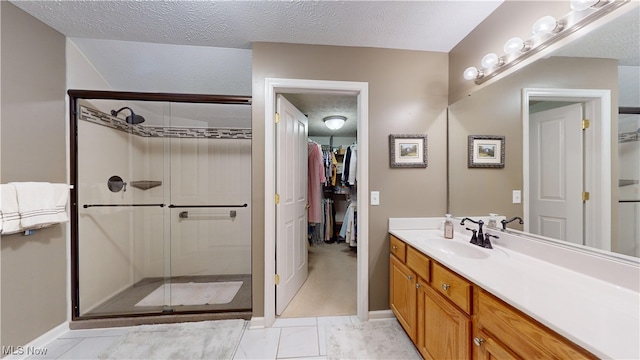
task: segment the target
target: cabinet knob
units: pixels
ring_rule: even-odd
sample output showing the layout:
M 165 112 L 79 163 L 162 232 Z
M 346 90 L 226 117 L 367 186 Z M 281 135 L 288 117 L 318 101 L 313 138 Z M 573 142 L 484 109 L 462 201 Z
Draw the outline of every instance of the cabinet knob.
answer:
M 412 275 L 408 275 L 408 280 L 413 280 L 413 276 Z
M 442 289 L 445 291 L 449 290 L 450 286 L 449 284 L 443 283 L 442 285 Z
M 393 245 L 392 248 L 394 251 L 398 249 L 399 248 L 395 245 Z
M 478 337 L 474 337 L 474 339 L 473 340 L 476 346 L 480 346 L 484 343 L 484 339 Z
M 420 288 L 420 284 L 418 283 L 416 283 L 415 286 L 418 290 Z

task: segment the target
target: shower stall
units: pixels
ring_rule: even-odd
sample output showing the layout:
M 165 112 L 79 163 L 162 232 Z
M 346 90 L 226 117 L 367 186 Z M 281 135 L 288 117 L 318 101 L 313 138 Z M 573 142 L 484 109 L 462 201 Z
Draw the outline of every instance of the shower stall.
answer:
M 640 186 L 639 182 L 640 176 L 640 107 L 621 107 L 619 111 L 618 136 L 619 202 L 618 207 L 619 218 L 618 225 L 619 240 L 613 251 L 635 257 L 640 257 Z
M 70 90 L 70 118 L 71 247 L 72 320 L 176 314 L 213 314 L 250 318 L 251 312 L 251 97 Z

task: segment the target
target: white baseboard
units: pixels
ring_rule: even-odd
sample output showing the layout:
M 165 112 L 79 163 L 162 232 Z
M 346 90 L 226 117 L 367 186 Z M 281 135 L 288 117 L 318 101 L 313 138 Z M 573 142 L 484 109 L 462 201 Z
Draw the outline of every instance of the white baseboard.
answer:
M 39 353 L 43 355 L 41 351 L 48 351 L 47 345 L 69 331 L 69 322 L 65 322 L 48 331 L 34 340 L 23 346 L 15 346 L 14 353 L 3 358 L 3 359 L 25 359 L 31 356 L 35 356 Z
M 370 311 L 369 314 L 369 320 L 389 319 L 394 318 L 395 318 L 395 316 L 392 311 L 393 310 L 388 310 Z
M 249 323 L 248 329 L 258 329 L 265 328 L 265 318 L 263 317 L 252 317 Z

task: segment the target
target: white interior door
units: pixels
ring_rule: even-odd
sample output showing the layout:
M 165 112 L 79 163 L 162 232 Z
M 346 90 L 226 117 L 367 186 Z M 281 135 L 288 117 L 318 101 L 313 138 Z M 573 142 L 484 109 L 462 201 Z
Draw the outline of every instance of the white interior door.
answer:
M 276 126 L 276 192 L 279 196 L 279 201 L 276 205 L 276 273 L 279 277 L 279 282 L 276 286 L 276 314 L 280 315 L 300 288 L 308 276 L 307 223 L 307 166 L 308 152 L 307 148 L 308 124 L 307 117 L 285 99 L 282 95 L 277 95 L 277 110 L 280 119 Z
M 583 203 L 582 199 L 583 185 L 583 135 L 581 123 L 582 118 L 582 104 L 574 104 L 531 114 L 530 119 L 530 186 L 529 219 L 531 232 L 548 237 L 583 244 Z

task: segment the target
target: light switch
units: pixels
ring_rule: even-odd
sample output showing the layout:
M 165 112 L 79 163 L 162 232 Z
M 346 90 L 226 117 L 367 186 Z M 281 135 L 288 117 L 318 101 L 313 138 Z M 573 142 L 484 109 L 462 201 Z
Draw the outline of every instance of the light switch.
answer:
M 512 195 L 512 202 L 513 204 L 517 204 L 521 203 L 521 190 L 513 190 Z
M 372 206 L 374 205 L 376 206 L 380 204 L 380 196 L 379 191 L 371 191 L 371 199 L 370 201 Z

